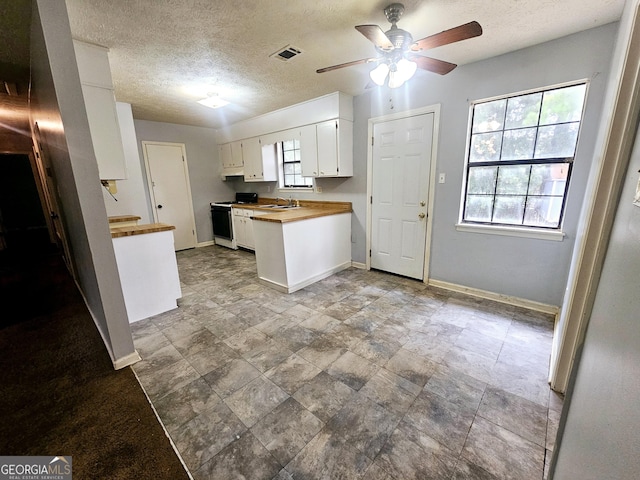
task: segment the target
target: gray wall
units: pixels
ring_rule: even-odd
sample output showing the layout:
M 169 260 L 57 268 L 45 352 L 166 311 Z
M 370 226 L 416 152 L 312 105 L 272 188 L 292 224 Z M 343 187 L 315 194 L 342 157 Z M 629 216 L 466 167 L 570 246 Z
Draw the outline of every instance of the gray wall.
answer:
M 57 186 L 57 195 L 61 202 L 62 216 L 71 250 L 71 259 L 76 275 L 76 280 L 113 361 L 133 353 L 134 349 L 127 316 L 100 184 L 97 163 L 93 149 L 72 42 L 66 7 L 63 0 L 34 0 L 31 34 L 31 61 L 32 65 L 31 112 L 32 122 L 38 122 L 42 136 L 44 154 L 49 156 Z
M 436 104 L 441 104 L 441 112 L 436 171 L 446 174 L 446 184 L 436 184 L 431 255 L 430 278 L 558 306 L 562 301 L 585 187 L 591 163 L 611 54 L 618 24 L 611 24 L 522 50 L 460 67 L 444 77 L 425 75 L 415 78 L 398 91 L 379 90 L 371 94 L 371 115 L 375 117 Z M 585 114 L 572 176 L 563 229 L 566 235 L 562 242 L 474 233 L 458 232 L 455 227 L 459 217 L 470 101 L 532 89 L 587 78 L 591 79 Z M 356 152 L 356 162 L 366 161 L 366 146 Z M 363 145 L 367 138 L 355 138 L 355 145 Z
M 154 141 L 178 143 L 185 144 L 196 227 L 197 243 L 210 242 L 213 238 L 210 210 L 210 202 L 215 201 L 225 201 L 235 198 L 235 191 L 230 182 L 223 182 L 220 176 L 221 164 L 217 159 L 218 155 L 213 129 L 207 128 L 165 123 L 140 120 L 134 120 L 142 171 L 145 172 L 142 141 Z M 151 206 L 148 189 L 145 181 L 145 192 L 150 210 Z M 150 218 L 154 217 L 149 209 Z

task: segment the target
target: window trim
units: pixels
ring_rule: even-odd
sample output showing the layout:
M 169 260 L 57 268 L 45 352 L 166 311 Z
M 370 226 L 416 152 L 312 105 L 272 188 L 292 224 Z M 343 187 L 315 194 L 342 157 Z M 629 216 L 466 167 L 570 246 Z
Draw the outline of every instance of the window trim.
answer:
M 458 220 L 456 224 L 456 230 L 460 231 L 513 236 L 556 240 L 561 241 L 565 237 L 564 226 L 567 200 L 570 192 L 571 182 L 570 182 L 574 161 L 578 154 L 579 141 L 581 136 L 589 92 L 590 78 L 583 78 L 573 81 L 565 82 L 474 100 L 468 100 L 469 105 L 465 149 L 465 156 Z M 464 216 L 468 183 L 470 148 L 472 137 L 472 126 L 474 109 L 475 105 L 494 101 L 570 87 L 585 84 L 585 93 L 574 155 L 568 163 L 570 163 L 570 170 L 568 178 L 568 182 L 562 204 L 562 217 L 558 227 L 548 227 L 500 224 L 465 221 Z M 532 164 L 531 160 L 523 160 L 522 164 Z M 473 166 L 481 166 L 481 162 L 475 162 Z M 519 161 L 508 161 L 504 164 L 511 163 Z M 549 159 L 540 159 L 540 163 Z

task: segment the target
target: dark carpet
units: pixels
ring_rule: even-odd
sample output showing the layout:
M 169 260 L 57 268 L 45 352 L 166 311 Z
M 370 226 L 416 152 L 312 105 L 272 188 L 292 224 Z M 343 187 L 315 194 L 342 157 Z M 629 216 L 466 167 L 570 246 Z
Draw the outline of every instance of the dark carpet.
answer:
M 0 251 L 0 407 L 0 455 L 73 456 L 73 479 L 188 479 L 187 475 L 130 368 L 114 371 L 110 358 L 83 300 L 59 255 L 50 253 L 36 257 L 12 256 Z

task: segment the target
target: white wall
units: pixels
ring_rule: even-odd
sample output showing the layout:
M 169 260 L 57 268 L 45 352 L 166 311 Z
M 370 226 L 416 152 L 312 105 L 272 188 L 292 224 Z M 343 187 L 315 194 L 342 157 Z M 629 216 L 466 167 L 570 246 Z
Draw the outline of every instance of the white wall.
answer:
M 57 185 L 63 221 L 71 249 L 71 259 L 76 275 L 76 281 L 113 361 L 120 361 L 135 354 L 108 224 L 106 211 L 102 196 L 97 163 L 91 139 L 65 4 L 62 0 L 34 0 L 31 34 L 32 83 L 31 88 L 31 122 L 38 122 L 43 143 L 43 153 L 49 156 Z
M 221 178 L 221 164 L 217 159 L 217 148 L 213 129 L 207 128 L 165 123 L 140 120 L 134 120 L 140 158 L 143 160 L 142 141 L 152 141 L 181 143 L 185 144 L 196 227 L 197 243 L 210 242 L 213 238 L 210 209 L 210 203 L 214 201 L 226 201 L 235 198 L 235 192 L 230 182 L 224 182 Z M 145 182 L 144 188 L 149 208 L 151 208 L 148 187 Z
M 112 196 L 106 189 L 102 189 L 103 197 L 108 216 L 129 215 L 136 215 L 141 217 L 139 224 L 152 223 L 151 206 L 145 193 L 146 175 L 143 162 L 139 155 L 138 142 L 136 137 L 133 117 L 130 104 L 117 101 L 116 106 L 123 145 L 128 179 L 116 181 L 117 192 Z

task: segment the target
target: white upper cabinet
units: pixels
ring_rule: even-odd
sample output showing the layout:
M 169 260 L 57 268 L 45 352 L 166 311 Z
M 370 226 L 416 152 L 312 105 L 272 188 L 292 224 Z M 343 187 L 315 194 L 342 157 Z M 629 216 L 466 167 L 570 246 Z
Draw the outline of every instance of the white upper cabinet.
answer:
M 244 167 L 244 178 L 246 182 L 269 181 L 277 181 L 277 162 L 275 144 L 264 144 L 261 138 L 254 137 L 242 140 L 242 148 Z
M 80 42 L 74 40 L 74 46 L 91 137 L 98 165 L 100 179 L 110 180 L 127 179 L 125 156 L 117 112 L 106 48 Z
M 234 176 L 243 175 L 244 170 L 243 163 L 242 141 L 236 141 L 234 142 L 226 143 L 218 146 L 219 150 L 219 156 L 222 166 L 222 176 Z
M 301 128 L 301 154 L 302 172 L 304 176 L 317 177 L 349 177 L 353 175 L 353 123 L 346 120 L 336 119 Z
M 222 176 L 244 175 L 245 181 L 278 181 L 277 171 L 279 162 L 274 143 L 300 138 L 300 151 L 303 175 L 309 177 L 348 177 L 353 175 L 353 97 L 340 92 L 330 94 L 252 118 L 226 127 L 216 132 L 216 136 L 221 145 L 220 157 L 223 165 Z M 234 145 L 243 143 L 244 166 L 235 160 Z M 261 152 L 259 156 L 256 141 L 261 145 Z

